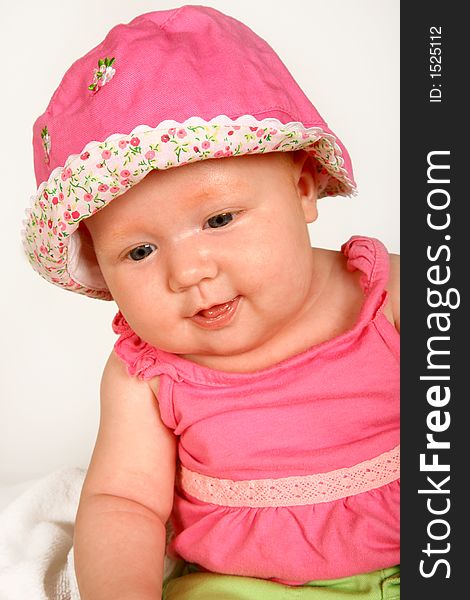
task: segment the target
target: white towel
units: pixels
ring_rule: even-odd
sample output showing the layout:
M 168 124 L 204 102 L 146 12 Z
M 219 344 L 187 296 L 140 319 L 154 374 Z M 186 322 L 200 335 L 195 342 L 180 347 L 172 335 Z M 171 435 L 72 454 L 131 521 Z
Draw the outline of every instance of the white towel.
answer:
M 33 482 L 0 513 L 0 600 L 80 600 L 75 574 L 72 549 L 74 524 L 86 470 L 78 468 L 67 468 L 56 471 L 45 477 Z M 163 575 L 165 580 L 178 571 L 179 562 L 165 555 Z M 167 524 L 167 537 L 171 537 L 171 525 Z
M 80 600 L 74 569 L 72 545 L 74 523 L 86 470 L 77 468 L 60 469 L 35 482 L 19 496 L 12 501 L 0 514 L 0 600 Z

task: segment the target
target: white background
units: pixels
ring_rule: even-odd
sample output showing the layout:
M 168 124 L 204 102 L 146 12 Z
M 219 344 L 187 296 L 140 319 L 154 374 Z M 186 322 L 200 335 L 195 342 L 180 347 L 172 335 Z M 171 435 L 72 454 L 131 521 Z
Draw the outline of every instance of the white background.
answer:
M 22 253 L 20 233 L 24 211 L 35 188 L 31 141 L 32 123 L 44 110 L 69 65 L 101 41 L 111 27 L 148 11 L 178 7 L 185 2 L 153 0 L 79 0 L 72 3 L 61 0 L 2 2 L 0 40 L 2 63 L 1 126 L 1 232 L 3 261 L 1 289 L 0 404 L 0 484 L 11 484 L 41 476 L 65 466 L 87 467 L 99 420 L 99 384 L 101 371 L 115 338 L 110 326 L 116 305 L 71 294 L 45 282 L 31 269 Z M 311 228 L 312 244 L 336 249 L 354 233 L 380 237 L 390 251 L 399 253 L 399 2 L 395 0 L 299 0 L 295 1 L 251 0 L 205 0 L 207 4 L 241 20 L 270 43 L 351 154 L 359 195 L 352 199 L 330 198 L 320 201 L 320 218 Z

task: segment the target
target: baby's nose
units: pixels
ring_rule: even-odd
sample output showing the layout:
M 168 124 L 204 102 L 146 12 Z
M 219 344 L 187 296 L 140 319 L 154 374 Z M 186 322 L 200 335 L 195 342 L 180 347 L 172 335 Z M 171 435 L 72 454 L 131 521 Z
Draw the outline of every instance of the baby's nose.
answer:
M 175 292 L 180 292 L 193 286 L 199 285 L 203 280 L 216 278 L 218 271 L 218 266 L 210 250 L 206 247 L 196 244 L 180 243 L 173 246 L 169 252 L 169 271 L 168 280 L 170 289 Z

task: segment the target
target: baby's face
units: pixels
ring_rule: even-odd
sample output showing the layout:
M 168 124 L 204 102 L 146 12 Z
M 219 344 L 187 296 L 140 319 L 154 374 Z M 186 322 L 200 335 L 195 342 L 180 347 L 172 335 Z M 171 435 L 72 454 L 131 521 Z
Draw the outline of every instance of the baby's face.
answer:
M 312 254 L 306 223 L 316 219 L 316 192 L 313 178 L 304 165 L 304 155 L 269 154 L 210 160 L 149 174 L 145 179 L 87 221 L 100 268 L 116 303 L 133 330 L 149 344 L 210 366 L 212 358 L 224 356 L 245 355 L 260 348 L 297 318 L 312 288 Z

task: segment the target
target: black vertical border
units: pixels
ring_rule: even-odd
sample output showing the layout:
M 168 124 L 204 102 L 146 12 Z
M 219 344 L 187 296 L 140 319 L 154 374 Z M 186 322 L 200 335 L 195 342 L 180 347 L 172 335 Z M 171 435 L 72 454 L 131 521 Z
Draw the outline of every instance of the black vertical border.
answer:
M 402 303 L 401 363 L 402 383 L 401 392 L 402 470 L 401 535 L 402 597 L 427 600 L 468 597 L 464 578 L 470 567 L 465 568 L 467 539 L 470 535 L 470 493 L 465 491 L 470 453 L 470 420 L 465 409 L 470 400 L 466 374 L 470 372 L 470 326 L 466 314 L 468 297 L 470 218 L 468 142 L 469 101 L 467 95 L 470 30 L 460 4 L 452 0 L 438 2 L 433 0 L 421 3 L 401 3 L 401 112 L 401 275 Z M 436 409 L 427 401 L 427 390 L 432 385 L 447 385 L 451 393 L 448 404 L 439 408 L 441 422 L 445 421 L 447 411 L 451 421 L 447 430 L 435 434 L 435 439 L 450 442 L 450 449 L 426 450 L 429 413 Z M 448 184 L 435 184 L 427 182 L 428 152 L 449 150 L 450 154 L 436 157 L 433 162 L 450 165 Z M 457 289 L 461 306 L 430 308 L 427 298 L 428 288 L 441 290 L 443 297 L 449 288 Z M 439 356 L 439 363 L 450 365 L 450 369 L 429 371 L 428 367 L 428 339 L 435 335 L 450 336 L 448 341 L 434 341 L 435 346 L 451 353 Z M 435 212 L 428 205 L 428 194 L 432 188 L 447 190 L 451 201 L 447 209 Z M 420 467 L 420 453 L 427 453 L 429 462 L 436 451 L 439 463 L 451 465 L 448 472 L 424 472 Z M 437 330 L 434 320 L 430 329 L 426 319 L 433 311 L 449 314 L 450 330 L 444 333 Z M 439 264 L 441 280 L 450 271 L 449 283 L 436 285 L 429 283 L 428 268 Z M 451 220 L 448 228 L 438 231 L 428 226 L 427 217 L 430 212 L 444 224 L 447 212 Z M 420 380 L 420 375 L 448 374 L 450 381 L 434 382 Z M 449 493 L 417 493 L 421 489 L 436 489 L 426 477 L 432 477 L 436 485 Z M 434 258 L 440 246 L 449 246 L 450 256 L 444 248 L 433 262 L 427 257 L 428 247 Z M 434 64 L 441 64 L 441 76 L 432 78 L 431 74 Z M 431 198 L 445 202 L 446 194 L 437 192 Z M 430 96 L 438 97 L 437 88 L 442 94 L 441 102 L 430 102 Z M 433 510 L 449 510 L 440 515 L 429 512 L 428 499 Z M 444 180 L 445 170 L 433 171 Z M 440 41 L 441 54 L 432 50 Z M 448 524 L 432 522 L 435 518 L 445 520 Z M 431 60 L 434 51 L 441 61 Z M 434 541 L 428 532 L 443 539 Z M 457 296 L 454 292 L 451 302 L 455 303 Z M 436 31 L 441 28 L 440 40 Z

